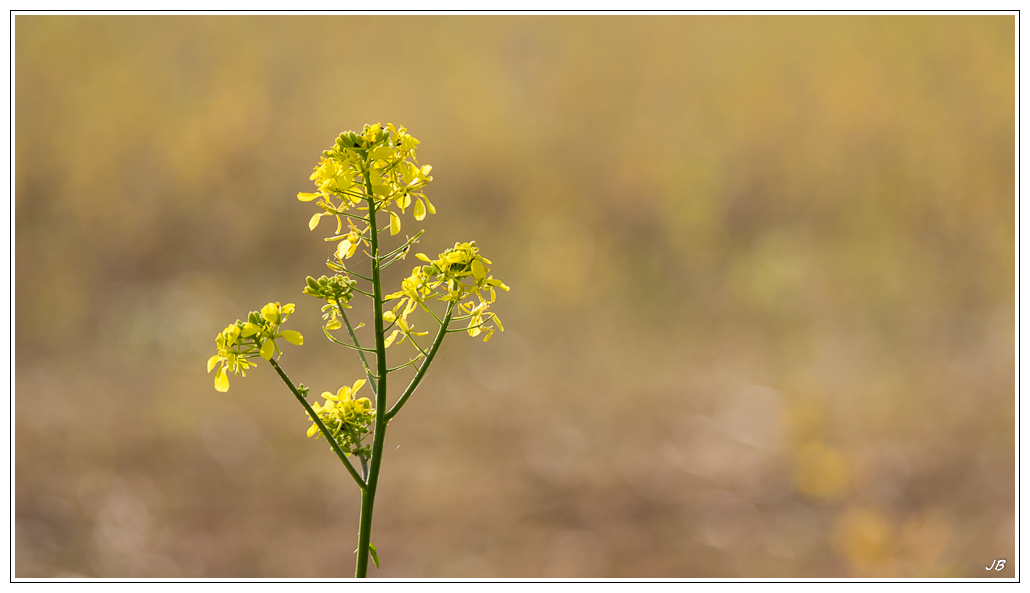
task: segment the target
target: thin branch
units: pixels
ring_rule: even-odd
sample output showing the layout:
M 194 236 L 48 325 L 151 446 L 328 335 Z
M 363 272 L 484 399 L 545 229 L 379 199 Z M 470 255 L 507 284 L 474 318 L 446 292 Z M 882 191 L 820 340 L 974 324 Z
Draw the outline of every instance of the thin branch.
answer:
M 347 458 L 347 456 L 342 450 L 336 440 L 310 405 L 298 389 L 292 382 L 274 359 L 269 359 L 269 362 L 274 369 L 305 409 L 322 434 L 329 442 L 332 448 L 343 463 L 352 477 L 362 490 L 366 490 L 367 486 L 365 482 Z
M 362 477 L 367 480 L 367 475 L 368 471 L 367 460 L 366 456 L 362 453 L 358 454 L 362 470 Z
M 363 295 L 370 298 L 374 298 L 374 295 L 361 290 L 355 287 L 354 286 L 353 291 Z
M 328 339 L 337 344 L 342 345 L 351 349 L 356 350 L 360 352 L 376 352 L 376 350 L 358 347 L 344 342 L 340 341 L 330 334 L 328 329 L 324 325 L 323 330 Z
M 345 216 L 365 222 L 367 224 L 368 221 L 366 217 L 350 214 L 346 212 L 342 211 L 337 211 L 332 214 Z
M 366 281 L 371 282 L 371 279 L 367 277 L 352 271 L 344 266 L 343 268 L 345 272 L 349 275 L 354 276 Z
M 416 343 L 410 332 L 407 336 L 409 340 L 419 351 L 423 357 L 428 356 L 426 352 Z
M 448 333 L 457 333 L 479 328 L 491 322 L 495 316 L 495 315 L 491 313 L 489 318 L 484 320 L 478 324 L 470 326 L 463 328 L 459 328 L 448 330 Z
M 455 305 L 452 301 L 448 306 L 444 321 L 423 363 L 414 376 L 403 394 L 389 411 L 385 415 L 385 419 L 388 421 L 399 412 L 399 411 L 416 389 L 425 375 L 443 340 L 447 332 L 447 326 L 450 322 L 450 317 Z
M 401 246 L 381 257 L 386 258 L 392 257 L 401 251 L 408 248 L 415 243 L 418 239 L 425 231 L 422 229 L 414 236 L 410 238 Z
M 402 369 L 415 363 L 422 359 L 426 355 L 423 353 L 410 360 L 406 363 L 399 366 L 387 369 L 387 372 L 393 372 Z
M 377 390 L 377 386 L 374 380 L 366 359 L 365 352 L 361 347 L 355 332 L 343 308 L 337 303 L 337 307 L 343 319 L 354 346 L 359 349 L 357 350 L 367 376 L 374 395 Z
M 417 301 L 422 307 L 424 309 L 431 314 L 434 319 L 436 320 L 439 325 L 443 326 L 444 324 L 429 307 L 423 303 L 425 302 L 421 301 Z M 452 303 L 448 308 L 449 313 L 453 307 Z

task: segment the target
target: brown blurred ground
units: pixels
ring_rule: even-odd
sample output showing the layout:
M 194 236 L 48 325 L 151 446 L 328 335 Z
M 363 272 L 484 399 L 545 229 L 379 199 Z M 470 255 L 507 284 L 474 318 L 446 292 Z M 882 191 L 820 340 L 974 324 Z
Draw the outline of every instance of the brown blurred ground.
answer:
M 434 253 L 457 240 L 475 239 L 512 289 L 494 306 L 509 330 L 487 343 L 453 335 L 423 387 L 391 427 L 373 534 L 389 577 L 1014 577 L 1014 18 L 1010 16 L 874 17 L 15 17 L 16 149 L 16 576 L 346 577 L 352 574 L 358 504 L 357 490 L 322 441 L 307 440 L 305 415 L 266 367 L 218 394 L 204 368 L 216 331 L 271 299 L 299 304 L 292 324 L 309 338 L 304 348 L 287 350 L 282 365 L 318 393 L 355 380 L 359 366 L 320 338 L 317 302 L 300 294 L 304 276 L 322 274 L 329 247 L 304 227 L 312 208 L 295 201 L 320 153 L 340 131 L 372 122 L 402 123 L 423 142 L 419 161 L 435 166 L 429 193 L 438 207 L 419 250 Z M 1010 559 L 1003 573 L 984 571 L 997 557 Z

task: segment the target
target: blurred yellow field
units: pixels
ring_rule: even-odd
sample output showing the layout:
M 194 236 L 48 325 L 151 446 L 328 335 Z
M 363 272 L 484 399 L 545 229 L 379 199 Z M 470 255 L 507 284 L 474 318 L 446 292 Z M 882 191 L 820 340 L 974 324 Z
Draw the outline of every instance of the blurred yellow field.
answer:
M 306 227 L 313 211 L 294 197 L 310 190 L 313 158 L 341 132 L 377 122 L 405 125 L 421 142 L 419 162 L 432 164 L 435 181 L 425 191 L 441 214 L 427 217 L 419 250 L 435 255 L 456 241 L 474 239 L 512 290 L 493 306 L 506 329 L 488 341 L 448 337 L 426 381 L 391 426 L 373 537 L 383 565 L 368 576 L 433 578 L 492 577 L 1015 577 L 1015 17 L 1009 16 L 37 16 L 14 16 L 15 234 L 15 577 L 349 577 L 360 496 L 325 443 L 304 437 L 310 423 L 268 367 L 256 368 L 227 393 L 215 393 L 204 365 L 224 324 L 273 300 L 298 304 L 290 324 L 306 336 L 321 335 L 320 302 L 301 293 L 304 277 L 327 274 L 323 261 L 335 249 Z M 357 360 L 312 338 L 290 362 L 317 394 L 363 376 Z M 387 286 L 398 286 L 417 261 L 388 268 Z

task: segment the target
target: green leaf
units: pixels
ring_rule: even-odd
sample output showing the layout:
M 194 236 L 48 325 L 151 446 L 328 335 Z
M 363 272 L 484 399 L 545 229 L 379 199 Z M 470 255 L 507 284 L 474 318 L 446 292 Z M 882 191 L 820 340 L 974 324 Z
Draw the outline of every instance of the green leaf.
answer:
M 370 541 L 369 546 L 369 551 L 377 570 L 380 566 L 376 548 Z M 358 551 L 357 547 L 354 551 L 355 555 Z
M 284 339 L 290 343 L 300 347 L 303 343 L 303 338 L 301 334 L 297 331 L 293 330 L 284 330 L 281 335 Z

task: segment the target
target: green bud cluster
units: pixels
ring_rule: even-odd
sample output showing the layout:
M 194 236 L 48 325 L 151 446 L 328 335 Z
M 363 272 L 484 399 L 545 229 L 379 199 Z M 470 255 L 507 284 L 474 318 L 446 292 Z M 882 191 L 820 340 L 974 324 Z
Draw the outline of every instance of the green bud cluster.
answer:
M 307 286 L 301 291 L 306 294 L 345 305 L 351 300 L 356 281 L 350 278 L 344 276 L 336 275 L 329 277 L 323 275 L 318 279 L 308 276 L 306 279 Z
M 349 302 L 353 296 L 356 281 L 346 276 L 336 275 L 330 277 L 322 276 L 317 279 L 310 276 L 306 277 L 306 285 L 302 292 L 328 302 L 322 308 L 322 317 L 326 324 L 326 328 L 330 330 L 340 329 L 341 325 L 339 320 L 340 308 L 350 308 Z

